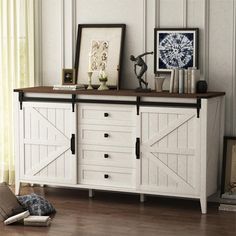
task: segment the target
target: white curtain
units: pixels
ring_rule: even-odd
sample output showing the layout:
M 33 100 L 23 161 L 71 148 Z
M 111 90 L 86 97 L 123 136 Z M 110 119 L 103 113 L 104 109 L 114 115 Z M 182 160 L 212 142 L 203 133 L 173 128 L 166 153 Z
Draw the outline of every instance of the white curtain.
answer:
M 34 0 L 0 0 L 0 182 L 4 181 L 10 184 L 14 183 L 14 157 L 13 142 L 14 138 L 13 127 L 13 89 L 21 87 L 34 86 Z

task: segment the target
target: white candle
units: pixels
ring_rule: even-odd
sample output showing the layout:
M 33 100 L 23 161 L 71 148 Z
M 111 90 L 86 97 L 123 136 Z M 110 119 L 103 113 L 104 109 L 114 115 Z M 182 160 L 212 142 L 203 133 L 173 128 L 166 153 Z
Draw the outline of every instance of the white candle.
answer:
M 89 62 L 88 71 L 91 72 L 92 71 L 91 60 L 91 53 L 89 53 Z
M 102 78 L 103 78 L 103 70 L 101 68 L 99 72 L 99 77 Z

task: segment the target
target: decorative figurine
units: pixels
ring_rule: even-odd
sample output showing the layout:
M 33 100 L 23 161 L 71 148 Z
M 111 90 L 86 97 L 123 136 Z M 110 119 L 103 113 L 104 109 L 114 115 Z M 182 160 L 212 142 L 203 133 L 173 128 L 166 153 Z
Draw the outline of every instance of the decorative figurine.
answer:
M 133 55 L 130 56 L 130 60 L 135 62 L 134 67 L 134 71 L 136 76 L 139 81 L 139 87 L 135 90 L 138 91 L 149 91 L 151 90 L 146 87 L 148 87 L 148 83 L 142 79 L 142 77 L 147 70 L 148 68 L 147 64 L 146 64 L 142 58 L 144 56 L 149 54 L 153 54 L 153 52 L 146 52 L 136 57 Z M 137 72 L 137 66 L 141 67 L 139 72 Z M 145 88 L 142 87 L 142 82 L 145 86 Z
M 99 90 L 109 90 L 109 89 L 106 84 L 106 83 L 108 79 L 107 80 L 107 75 L 104 70 L 101 70 L 99 74 L 99 80 L 101 83 L 101 84 L 98 89 Z
M 87 90 L 93 90 L 93 88 L 91 84 L 91 79 L 93 72 L 91 71 L 86 72 L 88 73 L 89 80 L 87 81 L 89 82 L 88 85 Z

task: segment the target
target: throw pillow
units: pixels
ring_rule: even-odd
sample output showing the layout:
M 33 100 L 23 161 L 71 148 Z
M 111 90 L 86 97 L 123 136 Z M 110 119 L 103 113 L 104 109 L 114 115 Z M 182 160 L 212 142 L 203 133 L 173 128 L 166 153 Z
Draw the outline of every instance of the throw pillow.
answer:
M 20 204 L 17 199 L 17 198 L 11 190 L 6 183 L 0 183 L 0 221 L 3 221 L 12 216 L 20 213 L 24 211 L 24 209 Z
M 17 196 L 17 197 L 19 201 L 23 206 L 26 209 L 24 210 L 29 210 L 30 214 L 31 215 L 35 215 L 40 216 L 49 215 L 56 212 L 55 209 L 51 203 L 43 197 L 34 193 L 29 195 Z

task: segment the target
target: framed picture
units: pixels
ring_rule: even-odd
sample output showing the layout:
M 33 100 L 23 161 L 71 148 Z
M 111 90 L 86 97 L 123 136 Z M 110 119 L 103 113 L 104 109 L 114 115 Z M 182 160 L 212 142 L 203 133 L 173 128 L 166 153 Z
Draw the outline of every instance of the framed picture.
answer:
M 170 29 L 172 28 L 155 28 L 154 31 L 154 73 L 163 72 L 170 72 L 174 68 L 182 68 L 186 69 L 189 67 L 194 67 L 198 68 L 198 32 L 199 32 L 198 28 L 192 28 L 186 29 L 176 28 Z
M 72 85 L 76 84 L 75 74 L 75 70 L 73 69 L 62 69 L 62 85 Z
M 119 88 L 120 80 L 120 74 L 122 67 L 122 58 L 124 41 L 126 24 L 78 24 L 77 44 L 76 48 L 75 69 L 76 77 L 78 83 L 84 84 L 88 84 L 88 72 L 91 71 L 93 72 L 92 77 L 92 85 L 100 85 L 99 78 L 99 71 L 105 71 L 108 77 L 107 85 L 111 88 Z
M 224 137 L 223 159 L 222 170 L 222 177 L 221 190 L 221 194 L 228 193 L 236 192 L 236 137 L 232 137 L 226 136 L 228 137 Z

